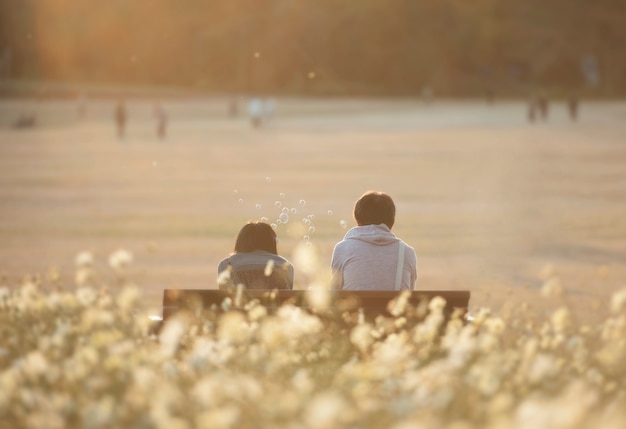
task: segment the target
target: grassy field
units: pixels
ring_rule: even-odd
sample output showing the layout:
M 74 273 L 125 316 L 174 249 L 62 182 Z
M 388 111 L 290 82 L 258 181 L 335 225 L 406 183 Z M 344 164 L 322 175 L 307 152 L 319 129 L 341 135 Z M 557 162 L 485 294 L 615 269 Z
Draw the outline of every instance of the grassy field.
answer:
M 297 288 L 327 280 L 332 247 L 354 223 L 351 216 L 353 201 L 367 189 L 389 192 L 397 204 L 396 234 L 417 249 L 420 289 L 471 289 L 471 308 L 490 307 L 497 311 L 525 300 L 534 300 L 546 279 L 558 277 L 572 306 L 584 309 L 597 307 L 626 282 L 626 104 L 614 102 L 583 103 L 579 122 L 570 122 L 563 104 L 553 103 L 548 123 L 527 123 L 525 103 L 512 101 L 488 105 L 480 102 L 440 101 L 427 105 L 415 100 L 327 100 L 278 99 L 275 119 L 263 129 L 253 130 L 244 116 L 228 118 L 226 99 L 180 99 L 162 101 L 170 120 L 167 139 L 156 139 L 153 100 L 129 100 L 129 126 L 124 140 L 117 139 L 113 122 L 113 100 L 89 100 L 85 118 L 79 119 L 74 101 L 0 100 L 0 267 L 10 285 L 23 275 L 59 271 L 63 285 L 74 285 L 74 258 L 79 251 L 90 250 L 95 255 L 95 269 L 103 285 L 113 276 L 106 260 L 116 249 L 125 248 L 135 256 L 129 277 L 144 290 L 147 307 L 158 307 L 163 287 L 215 288 L 217 263 L 232 250 L 236 233 L 247 220 L 266 218 L 273 223 L 284 208 L 289 209 L 290 222 L 278 225 L 279 251 L 295 263 Z M 10 126 L 21 113 L 37 113 L 38 127 L 26 131 Z

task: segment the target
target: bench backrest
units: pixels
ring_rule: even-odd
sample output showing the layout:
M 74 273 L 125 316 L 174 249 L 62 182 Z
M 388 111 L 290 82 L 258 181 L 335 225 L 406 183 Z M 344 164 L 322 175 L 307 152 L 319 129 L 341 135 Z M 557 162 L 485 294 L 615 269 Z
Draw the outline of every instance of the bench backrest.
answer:
M 255 299 L 271 311 L 285 304 L 311 309 L 310 301 L 307 296 L 308 290 L 275 290 L 244 289 L 239 292 L 231 290 L 203 289 L 165 289 L 163 296 L 163 318 L 164 322 L 175 313 L 184 309 L 210 308 L 221 309 L 226 299 L 230 307 L 235 307 L 243 305 L 251 300 Z M 378 315 L 390 316 L 389 303 L 400 296 L 401 292 L 393 291 L 354 291 L 339 290 L 330 292 L 330 307 L 339 312 L 362 311 L 367 317 L 374 317 Z M 461 316 L 465 316 L 468 310 L 470 295 L 470 291 L 430 290 L 410 291 L 407 302 L 415 307 L 436 297 L 442 297 L 445 301 L 444 313 L 449 315 L 456 310 L 461 312 Z

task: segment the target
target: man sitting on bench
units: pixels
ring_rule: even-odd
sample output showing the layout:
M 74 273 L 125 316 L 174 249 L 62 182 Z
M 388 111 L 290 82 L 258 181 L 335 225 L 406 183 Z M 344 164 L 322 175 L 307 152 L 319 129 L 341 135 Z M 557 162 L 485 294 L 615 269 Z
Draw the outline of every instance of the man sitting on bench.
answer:
M 381 192 L 369 191 L 364 194 L 356 201 L 353 214 L 358 226 L 349 230 L 342 241 L 336 244 L 333 252 L 331 264 L 332 273 L 331 282 L 331 289 L 348 290 L 413 290 L 417 279 L 417 261 L 414 249 L 390 232 L 395 220 L 395 204 L 389 195 Z

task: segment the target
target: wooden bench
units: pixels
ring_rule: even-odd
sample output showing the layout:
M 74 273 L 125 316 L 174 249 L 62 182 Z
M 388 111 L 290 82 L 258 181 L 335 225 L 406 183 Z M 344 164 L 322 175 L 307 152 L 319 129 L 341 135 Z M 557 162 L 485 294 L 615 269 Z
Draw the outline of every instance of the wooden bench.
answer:
M 286 303 L 315 312 L 316 308 L 308 295 L 311 291 L 278 289 L 270 290 L 244 289 L 239 291 L 210 289 L 165 289 L 163 295 L 163 322 L 181 310 L 194 311 L 212 309 L 218 312 L 235 308 L 242 308 L 252 300 L 256 300 L 268 309 L 270 313 Z M 328 291 L 330 300 L 325 316 L 355 320 L 361 312 L 367 319 L 372 320 L 379 315 L 390 317 L 395 315 L 393 309 L 393 300 L 399 298 L 402 292 L 392 291 L 339 291 Z M 465 320 L 468 313 L 470 291 L 432 290 L 416 290 L 404 296 L 412 313 L 409 315 L 420 320 L 427 312 L 428 304 L 435 296 L 445 299 L 444 313 L 448 318 L 456 311 L 459 317 Z

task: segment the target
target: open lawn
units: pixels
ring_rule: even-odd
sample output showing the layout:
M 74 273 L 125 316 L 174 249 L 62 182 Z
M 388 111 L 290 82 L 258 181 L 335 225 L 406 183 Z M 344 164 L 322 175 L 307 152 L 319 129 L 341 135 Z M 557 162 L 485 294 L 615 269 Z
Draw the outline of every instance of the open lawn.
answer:
M 111 284 L 113 276 L 107 261 L 110 253 L 124 247 L 135 255 L 129 277 L 144 290 L 147 307 L 158 307 L 163 288 L 215 288 L 217 262 L 232 250 L 236 233 L 247 220 L 265 218 L 274 223 L 284 208 L 289 209 L 289 223 L 278 225 L 279 251 L 295 263 L 297 288 L 327 280 L 332 247 L 354 223 L 351 216 L 353 201 L 367 189 L 389 192 L 398 206 L 395 233 L 417 250 L 420 289 L 471 289 L 471 308 L 490 307 L 496 311 L 536 298 L 546 278 L 558 276 L 570 302 L 585 318 L 626 282 L 626 102 L 583 102 L 579 122 L 570 122 L 563 103 L 553 103 L 548 122 L 529 124 L 523 102 L 440 101 L 427 105 L 417 100 L 368 100 L 278 99 L 275 118 L 261 130 L 252 129 L 244 115 L 229 119 L 226 99 L 178 99 L 162 101 L 170 120 L 166 140 L 156 138 L 153 100 L 128 100 L 129 120 L 126 138 L 117 139 L 113 122 L 113 100 L 89 100 L 85 118 L 79 119 L 74 101 L 0 100 L 0 266 L 10 286 L 26 273 L 46 275 L 57 268 L 66 287 L 74 285 L 74 258 L 81 250 L 93 251 L 99 282 Z M 10 126 L 20 113 L 37 114 L 38 127 L 18 130 Z

